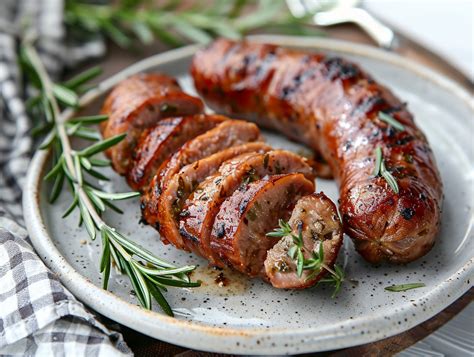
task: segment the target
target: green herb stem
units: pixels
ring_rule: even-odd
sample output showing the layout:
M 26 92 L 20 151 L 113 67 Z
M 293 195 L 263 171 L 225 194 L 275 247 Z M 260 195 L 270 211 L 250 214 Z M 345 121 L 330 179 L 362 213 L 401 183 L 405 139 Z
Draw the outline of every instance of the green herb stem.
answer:
M 77 117 L 67 122 L 61 113 L 58 99 L 65 106 L 76 107 L 78 103 L 76 93 L 62 85 L 53 84 L 38 55 L 31 39 L 26 38 L 21 47 L 24 69 L 35 81 L 40 92 L 41 101 L 37 101 L 37 105 L 41 105 L 46 119 L 51 124 L 49 133 L 41 146 L 44 149 L 53 148 L 53 167 L 49 173 L 44 176 L 46 180 L 54 180 L 53 188 L 50 197 L 51 203 L 59 196 L 65 179 L 70 184 L 73 194 L 73 201 L 62 217 L 68 216 L 76 207 L 80 212 L 80 220 L 84 225 L 91 239 L 95 239 L 98 230 L 102 239 L 102 255 L 100 263 L 100 270 L 103 275 L 103 287 L 107 289 L 112 261 L 116 264 L 120 271 L 128 275 L 140 303 L 147 309 L 151 309 L 151 296 L 153 296 L 166 314 L 173 316 L 171 309 L 159 290 L 166 290 L 166 286 L 185 287 L 198 287 L 200 282 L 191 282 L 187 274 L 194 270 L 195 266 L 177 267 L 158 258 L 111 227 L 102 219 L 101 214 L 108 207 L 120 211 L 110 201 L 127 199 L 138 196 L 138 192 L 120 193 L 111 193 L 103 192 L 87 181 L 86 173 L 103 181 L 109 178 L 92 168 L 106 166 L 109 162 L 91 157 L 118 143 L 126 135 L 119 135 L 99 142 L 92 129 L 87 129 L 84 125 L 97 124 L 107 118 L 103 116 Z M 88 139 L 96 142 L 82 150 L 76 151 L 72 149 L 70 137 L 79 134 L 86 135 Z M 77 88 L 85 82 L 84 77 L 70 82 Z M 142 259 L 151 266 L 145 267 L 138 259 Z M 93 75 L 90 70 L 85 76 L 88 80 Z
M 406 284 L 394 285 L 386 287 L 385 286 L 385 290 L 392 292 L 402 292 L 413 289 L 421 288 L 427 286 L 423 283 L 408 283 Z

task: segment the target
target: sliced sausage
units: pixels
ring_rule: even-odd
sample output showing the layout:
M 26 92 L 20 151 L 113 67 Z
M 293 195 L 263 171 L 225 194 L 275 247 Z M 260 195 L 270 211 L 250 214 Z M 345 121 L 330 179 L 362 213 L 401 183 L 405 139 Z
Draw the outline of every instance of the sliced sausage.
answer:
M 277 242 L 265 235 L 278 224 L 279 219 L 287 220 L 296 203 L 301 197 L 314 192 L 314 183 L 306 178 L 302 173 L 292 174 L 268 176 L 261 180 L 255 181 L 242 186 L 223 202 L 215 219 L 210 239 L 211 248 L 218 256 L 221 261 L 250 276 L 266 276 L 264 265 L 268 250 Z
M 298 235 L 301 229 L 303 241 L 303 254 L 305 259 L 312 259 L 313 252 L 319 254 L 322 243 L 323 259 L 324 265 L 334 271 L 334 264 L 343 241 L 342 226 L 334 203 L 323 193 L 316 193 L 300 199 L 293 210 L 289 223 L 294 235 Z M 278 243 L 269 250 L 264 264 L 266 274 L 271 284 L 277 288 L 303 289 L 313 285 L 328 273 L 327 269 L 321 268 L 315 271 L 309 270 L 304 270 L 300 278 L 297 273 L 296 261 L 290 258 L 288 254 L 290 249 L 294 244 L 292 236 L 286 236 L 278 241 Z
M 111 159 L 113 168 L 120 174 L 125 174 L 129 168 L 131 156 L 138 137 L 143 129 L 153 125 L 163 118 L 174 116 L 181 116 L 201 113 L 203 109 L 202 101 L 183 92 L 175 79 L 164 74 L 137 74 L 119 83 L 106 98 L 101 113 L 108 115 L 109 119 L 101 124 L 102 135 L 107 138 L 127 132 L 127 136 L 123 141 L 106 151 L 107 156 Z
M 240 145 L 247 142 L 262 141 L 260 131 L 255 124 L 241 121 L 232 120 L 228 120 L 221 123 L 214 128 L 201 135 L 200 135 L 184 144 L 173 156 L 162 164 L 158 172 L 161 189 L 171 178 L 177 172 L 186 165 L 199 160 L 205 157 L 232 146 Z
M 137 190 L 144 190 L 152 178 L 160 165 L 180 148 L 186 142 L 223 122 L 227 118 L 216 115 L 200 115 L 172 118 L 166 119 L 159 122 L 153 127 L 147 129 L 143 132 L 137 145 L 133 164 L 131 169 L 127 175 L 127 181 L 131 187 Z
M 162 240 L 172 243 L 178 248 L 182 249 L 186 249 L 178 229 L 177 222 L 183 204 L 187 198 L 202 180 L 215 172 L 223 162 L 235 156 L 248 152 L 264 152 L 272 149 L 267 145 L 260 142 L 255 142 L 229 148 L 193 163 L 182 168 L 179 173 L 175 174 L 166 186 L 165 190 L 161 192 L 159 183 L 156 176 L 151 185 L 147 195 L 143 196 L 142 201 L 143 217 L 145 221 L 159 230 Z
M 187 214 L 180 219 L 180 231 L 190 249 L 209 259 L 212 264 L 215 260 L 209 244 L 209 240 L 215 217 L 222 202 L 240 186 L 260 179 L 267 175 L 294 173 L 303 173 L 309 180 L 314 181 L 314 172 L 305 159 L 291 152 L 283 150 L 277 150 L 262 154 L 253 153 L 241 155 L 223 163 L 218 172 L 210 176 L 200 184 L 186 202 L 182 211 Z

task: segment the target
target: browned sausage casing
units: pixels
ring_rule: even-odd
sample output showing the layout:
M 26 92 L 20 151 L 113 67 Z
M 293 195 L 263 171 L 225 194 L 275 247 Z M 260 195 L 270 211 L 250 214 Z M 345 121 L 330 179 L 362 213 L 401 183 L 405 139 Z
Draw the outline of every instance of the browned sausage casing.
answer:
M 442 184 L 432 152 L 425 137 L 402 102 L 387 89 L 354 64 L 340 58 L 289 50 L 270 45 L 219 39 L 195 55 L 191 70 L 195 86 L 210 107 L 219 112 L 253 119 L 263 126 L 278 130 L 289 137 L 310 146 L 328 162 L 340 187 L 340 207 L 345 231 L 354 241 L 357 249 L 367 261 L 377 263 L 385 260 L 396 263 L 410 262 L 427 253 L 433 245 L 440 221 L 440 209 L 442 201 Z M 375 149 L 381 146 L 385 165 L 398 182 L 399 194 L 395 193 L 383 177 L 374 177 Z M 404 131 L 397 130 L 377 117 L 380 111 L 389 114 L 404 126 Z

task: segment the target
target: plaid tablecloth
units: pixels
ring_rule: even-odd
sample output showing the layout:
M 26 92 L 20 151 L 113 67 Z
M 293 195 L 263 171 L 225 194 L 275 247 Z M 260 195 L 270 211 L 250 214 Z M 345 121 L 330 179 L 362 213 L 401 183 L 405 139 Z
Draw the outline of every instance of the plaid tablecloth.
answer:
M 119 333 L 109 330 L 62 286 L 58 279 L 45 266 L 30 246 L 24 226 L 21 205 L 21 193 L 24 179 L 34 144 L 29 136 L 30 124 L 24 105 L 26 86 L 18 71 L 16 53 L 18 38 L 14 35 L 19 31 L 18 26 L 25 21 L 35 28 L 39 37 L 38 48 L 45 65 L 53 76 L 57 76 L 64 66 L 103 52 L 102 42 L 84 44 L 80 47 L 68 47 L 64 45 L 65 32 L 63 26 L 63 0 L 0 0 L 0 6 L 0 355 L 43 355 L 47 356 L 74 355 L 126 355 L 131 353 Z

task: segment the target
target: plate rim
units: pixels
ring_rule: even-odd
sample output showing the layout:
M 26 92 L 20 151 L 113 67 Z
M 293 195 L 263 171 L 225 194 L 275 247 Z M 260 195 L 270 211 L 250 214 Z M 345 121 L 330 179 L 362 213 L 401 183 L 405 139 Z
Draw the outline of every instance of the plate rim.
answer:
M 379 319 L 373 318 L 361 317 L 335 324 L 330 329 L 322 327 L 310 327 L 294 330 L 279 328 L 245 328 L 216 327 L 206 326 L 190 321 L 175 319 L 154 311 L 148 311 L 117 296 L 95 285 L 73 268 L 59 252 L 48 233 L 41 214 L 40 201 L 41 177 L 50 152 L 37 151 L 32 160 L 27 174 L 23 196 L 23 208 L 27 229 L 34 247 L 43 261 L 59 278 L 64 285 L 80 300 L 96 311 L 138 331 L 164 341 L 192 348 L 216 352 L 249 353 L 296 353 L 320 351 L 353 346 L 389 337 L 407 330 L 432 317 L 460 297 L 472 284 L 466 283 L 468 278 L 474 274 L 474 256 L 448 279 L 431 290 L 424 298 L 439 299 L 444 290 L 449 290 L 450 296 L 435 305 L 431 310 L 417 311 L 417 318 L 400 325 L 386 324 L 386 331 L 381 325 L 379 332 L 364 333 L 368 326 L 374 326 Z M 383 61 L 410 71 L 459 97 L 474 114 L 474 102 L 467 91 L 458 84 L 445 76 L 401 56 L 372 47 L 340 40 L 273 35 L 257 35 L 249 37 L 252 41 L 265 42 L 272 42 L 282 46 L 293 46 L 326 51 L 338 51 Z M 132 65 L 103 81 L 93 90 L 89 92 L 80 99 L 80 106 L 88 104 L 125 77 L 174 60 L 192 55 L 201 45 L 192 45 L 150 56 Z M 64 120 L 74 114 L 74 110 L 67 110 L 61 114 Z M 393 311 L 390 316 L 397 314 L 398 318 L 403 318 L 400 311 Z M 132 325 L 132 321 L 141 320 L 140 326 Z M 215 342 L 221 337 L 226 337 L 220 344 Z M 473 232 L 471 226 L 470 237 Z

